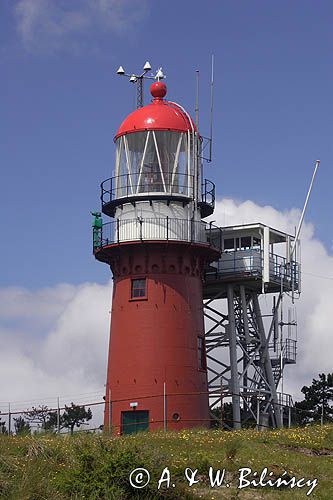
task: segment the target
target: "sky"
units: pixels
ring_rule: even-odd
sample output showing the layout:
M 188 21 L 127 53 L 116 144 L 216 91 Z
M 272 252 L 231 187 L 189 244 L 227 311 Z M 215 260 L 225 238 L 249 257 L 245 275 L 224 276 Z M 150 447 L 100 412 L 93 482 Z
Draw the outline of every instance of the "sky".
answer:
M 298 312 L 303 332 L 302 362 L 295 369 L 293 391 L 323 370 L 332 369 L 326 353 L 333 348 L 330 307 L 333 289 L 332 172 L 333 2 L 300 0 L 272 2 L 261 0 L 211 1 L 205 4 L 194 0 L 159 2 L 147 0 L 0 0 L 0 170 L 1 174 L 0 191 L 2 242 L 0 249 L 1 338 L 0 401 L 71 392 L 99 391 L 104 385 L 111 288 L 109 269 L 93 259 L 90 210 L 99 209 L 99 183 L 112 175 L 115 154 L 113 138 L 121 122 L 135 108 L 135 89 L 126 79 L 115 75 L 120 64 L 130 73 L 140 71 L 147 59 L 155 70 L 161 66 L 167 77 L 168 97 L 182 104 L 193 116 L 195 105 L 195 71 L 200 70 L 200 132 L 206 136 L 209 130 L 210 57 L 215 54 L 215 74 L 213 162 L 205 167 L 206 177 L 215 182 L 218 200 L 215 220 L 222 225 L 248 220 L 248 216 L 293 231 L 299 217 L 316 159 L 321 163 L 306 216 L 302 235 L 304 284 Z

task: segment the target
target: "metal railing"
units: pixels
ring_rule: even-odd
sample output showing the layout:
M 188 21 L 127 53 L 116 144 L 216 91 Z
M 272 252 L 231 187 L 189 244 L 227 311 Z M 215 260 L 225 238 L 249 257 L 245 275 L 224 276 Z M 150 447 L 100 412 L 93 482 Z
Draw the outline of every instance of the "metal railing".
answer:
M 134 173 L 112 177 L 101 182 L 101 196 L 102 206 L 112 203 L 119 199 L 134 197 L 145 197 L 150 195 L 154 196 L 159 195 L 164 196 L 182 196 L 186 198 L 194 198 L 194 176 L 186 174 L 164 174 L 163 179 L 159 173 L 152 173 L 140 175 L 139 173 Z M 201 203 L 202 203 L 214 208 L 215 204 L 215 184 L 206 179 L 202 182 L 202 187 Z
M 300 268 L 299 263 L 294 261 L 287 263 L 287 258 L 283 257 L 276 254 L 270 254 L 270 280 L 278 282 L 289 282 L 296 291 L 299 287 L 300 281 Z
M 134 219 L 119 219 L 103 224 L 101 228 L 93 228 L 93 242 L 94 250 L 116 243 L 136 241 L 177 241 L 193 243 L 200 243 L 215 248 L 220 251 L 220 246 L 221 238 L 210 238 L 210 233 L 214 232 L 215 236 L 217 228 L 211 224 L 200 221 L 172 218 L 168 217 L 162 218 L 138 218 Z
M 157 173 L 142 174 L 136 173 L 120 175 L 104 180 L 101 184 L 101 196 L 102 206 L 116 200 L 122 198 L 161 194 L 162 195 L 179 195 L 191 198 L 193 197 L 193 175 L 181 174 L 164 174 L 163 179 L 158 171 Z
M 201 398 L 206 395 L 210 398 L 212 408 L 219 409 L 221 404 L 229 402 L 234 393 L 228 390 L 223 393 L 223 398 L 221 402 L 221 392 L 217 390 L 214 394 L 210 391 L 175 392 L 168 390 L 164 391 L 158 390 L 151 395 L 144 392 L 140 395 L 130 395 L 125 398 L 101 398 L 105 389 L 101 388 L 95 395 L 88 399 L 81 398 L 74 405 L 80 408 L 91 408 L 93 415 L 90 425 L 87 421 L 87 428 L 76 427 L 73 432 L 92 432 L 104 430 L 119 434 L 125 425 L 114 425 L 112 414 L 121 420 L 120 413 L 125 404 L 128 409 L 132 400 L 143 401 L 148 410 L 152 407 L 159 408 L 160 419 L 149 419 L 150 428 L 159 428 L 166 431 L 178 423 L 185 424 L 189 427 L 197 426 L 202 427 L 210 425 L 214 428 L 218 427 L 214 423 L 231 429 L 235 423 L 241 423 L 234 419 L 232 413 L 227 413 L 219 418 L 213 415 L 209 418 L 195 419 L 191 418 L 176 420 L 163 411 L 167 404 L 174 405 L 182 398 Z M 63 413 L 66 409 L 66 404 L 70 407 L 72 398 L 61 398 L 61 405 L 58 398 L 51 398 L 34 402 L 27 410 L 26 401 L 19 402 L 16 407 L 11 403 L 0 414 L 3 424 L 3 439 L 10 438 L 15 434 L 20 435 L 20 433 L 15 431 L 15 418 L 21 416 L 31 427 L 26 434 L 34 433 L 39 434 L 69 434 L 69 429 L 64 430 L 61 420 Z M 268 402 L 271 411 L 275 413 L 279 409 L 285 413 L 284 426 L 299 425 L 301 418 L 308 417 L 311 422 L 317 413 L 312 409 L 307 410 L 295 407 L 292 396 L 285 393 L 277 392 L 278 403 Z M 259 424 L 262 408 L 256 402 L 266 402 L 267 400 L 265 392 L 259 390 L 254 393 L 244 392 L 236 395 L 247 401 L 251 396 L 253 412 L 250 420 L 244 420 L 244 409 L 241 414 L 242 420 L 246 427 L 255 427 L 256 420 Z M 59 421 L 45 430 L 44 416 L 48 419 L 48 412 L 59 415 Z M 260 428 L 272 428 L 268 423 L 260 423 Z M 109 423 L 102 413 L 108 417 L 110 415 Z M 31 413 L 36 415 L 31 421 Z M 291 418 L 287 418 L 289 409 Z M 77 397 L 73 396 L 76 402 Z
M 281 341 L 271 342 L 268 345 L 269 355 L 273 366 L 281 365 L 281 360 L 285 364 L 295 364 L 297 355 L 297 340 L 293 338 L 286 338 Z M 260 360 L 260 355 L 256 355 L 255 359 L 258 363 Z
M 202 203 L 209 205 L 213 210 L 215 206 L 215 184 L 209 180 L 208 179 L 204 179 L 202 183 L 201 191 L 202 195 L 201 194 L 202 199 Z
M 249 249 L 241 249 L 234 251 L 227 251 L 223 252 L 220 260 L 216 262 L 206 271 L 206 279 L 216 279 L 235 274 L 251 276 L 262 277 L 263 271 L 263 250 L 251 248 Z M 276 254 L 269 254 L 269 275 L 271 281 L 280 282 L 286 280 L 293 284 L 296 290 L 299 282 L 299 266 L 297 262 L 286 263 L 286 258 Z M 212 267 L 216 268 L 213 271 Z
M 280 359 L 282 353 L 282 358 L 285 362 L 290 363 L 296 363 L 297 345 L 297 340 L 292 338 L 286 338 L 282 340 L 282 346 L 280 341 L 275 344 L 276 345 L 270 343 L 268 347 L 270 351 L 270 356 L 272 360 L 274 356 Z
M 262 266 L 263 252 L 259 250 L 250 249 L 248 250 L 240 250 L 228 252 L 224 252 L 221 257 L 209 270 L 206 274 L 209 279 L 209 275 L 213 278 L 220 276 L 233 274 L 237 274 L 262 275 Z M 211 269 L 214 265 L 215 270 Z

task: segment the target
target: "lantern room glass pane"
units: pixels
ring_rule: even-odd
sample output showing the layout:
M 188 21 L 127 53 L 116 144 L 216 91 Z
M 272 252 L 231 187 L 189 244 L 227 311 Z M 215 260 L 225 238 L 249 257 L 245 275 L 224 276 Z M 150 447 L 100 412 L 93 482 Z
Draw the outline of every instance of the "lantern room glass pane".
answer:
M 128 187 L 127 189 L 128 180 L 128 176 L 127 161 L 124 144 L 123 138 L 122 137 L 118 139 L 117 144 L 116 177 L 115 181 L 116 191 L 116 197 L 123 197 L 127 195 Z
M 163 172 L 168 184 L 170 184 L 169 178 L 172 174 L 174 167 L 176 157 L 177 149 L 179 141 L 181 141 L 182 135 L 176 132 L 164 131 L 155 131 L 155 135 L 160 157 Z
M 128 149 L 129 165 L 131 173 L 133 186 L 137 185 L 138 178 L 142 162 L 147 136 L 147 132 L 137 132 L 135 133 L 129 134 L 125 137 L 127 144 Z
M 180 194 L 187 196 L 193 196 L 193 163 L 189 161 L 188 142 L 188 134 L 179 132 L 151 130 L 150 131 L 136 132 L 117 138 L 116 177 L 115 184 L 117 188 L 117 197 L 148 193 L 157 193 Z
M 176 161 L 176 167 L 173 172 L 171 181 L 172 183 L 172 192 L 179 193 L 186 195 L 190 192 L 190 189 L 192 185 L 192 180 L 193 176 L 188 174 L 188 161 L 187 134 L 182 133 L 180 137 L 181 141 L 178 146 Z
M 164 184 L 165 183 L 163 173 L 161 169 L 160 162 L 156 145 L 154 138 L 154 133 L 150 131 L 146 147 L 146 149 L 140 174 L 140 182 L 138 188 L 138 192 L 142 193 L 149 192 L 161 192 L 165 191 Z

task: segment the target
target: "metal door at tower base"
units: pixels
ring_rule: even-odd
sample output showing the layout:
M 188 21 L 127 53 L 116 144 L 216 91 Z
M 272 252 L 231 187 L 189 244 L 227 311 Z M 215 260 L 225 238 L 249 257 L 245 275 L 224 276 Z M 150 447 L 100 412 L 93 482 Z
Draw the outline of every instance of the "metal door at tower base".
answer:
M 123 411 L 121 414 L 121 428 L 122 434 L 131 434 L 136 433 L 141 431 L 145 431 L 149 430 L 149 411 L 141 410 L 134 410 L 130 411 Z

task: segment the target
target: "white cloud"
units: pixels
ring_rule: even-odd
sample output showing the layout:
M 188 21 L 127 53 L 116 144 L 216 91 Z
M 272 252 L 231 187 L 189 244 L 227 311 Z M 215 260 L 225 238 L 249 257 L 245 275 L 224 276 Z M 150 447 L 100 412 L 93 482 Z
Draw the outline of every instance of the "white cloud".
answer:
M 112 286 L 111 282 L 106 285 L 87 283 L 77 286 L 64 284 L 35 291 L 14 287 L 0 289 L 0 410 L 6 410 L 2 402 L 30 400 L 30 404 L 17 403 L 16 407 L 25 408 L 31 405 L 31 400 L 37 403 L 42 401 L 50 406 L 55 404 L 57 394 L 67 402 L 73 401 L 87 402 L 91 397 L 79 396 L 85 393 L 95 393 L 99 400 L 103 392 L 106 374 Z M 328 254 L 322 243 L 314 237 L 314 227 L 310 224 L 305 224 L 302 233 L 303 290 L 301 298 L 297 303 L 298 311 L 298 358 L 296 366 L 288 367 L 285 389 L 297 395 L 302 385 L 307 384 L 321 372 L 332 371 L 333 336 L 331 315 L 333 287 L 333 281 L 312 275 L 333 277 L 333 257 Z M 242 202 L 223 200 L 218 202 L 214 218 L 221 225 L 251 222 L 263 222 L 282 230 L 293 232 L 299 216 L 299 210 L 280 212 L 271 207 L 261 207 L 250 201 Z
M 128 31 L 134 29 L 147 16 L 147 0 L 71 0 L 71 3 L 66 0 L 18 0 L 15 7 L 15 16 L 17 24 L 17 31 L 24 45 L 28 50 L 45 52 L 63 50 L 77 51 L 88 48 L 93 49 L 96 41 L 96 35 L 102 32 L 123 35 Z M 94 34 L 94 39 L 88 36 Z
M 88 283 L 78 286 L 62 285 L 33 292 L 23 289 L 14 288 L 2 289 L 0 293 L 4 303 L 0 336 L 1 347 L 0 354 L 0 410 L 5 411 L 6 401 L 17 402 L 11 406 L 21 409 L 31 406 L 21 401 L 28 401 L 38 403 L 44 402 L 50 406 L 54 406 L 57 396 L 61 396 L 63 402 L 78 401 L 83 402 L 88 400 L 79 395 L 86 393 L 97 393 L 95 399 L 101 400 L 104 390 L 108 344 L 108 335 L 110 315 L 112 282 L 107 285 L 100 285 Z M 34 325 L 38 325 L 39 331 L 37 337 L 34 329 Z M 27 324 L 22 318 L 30 320 Z
M 310 222 L 303 225 L 301 235 L 302 259 L 302 291 L 300 300 L 296 301 L 298 325 L 297 365 L 286 367 L 286 381 L 284 387 L 285 391 L 299 397 L 302 385 L 309 385 L 314 377 L 323 372 L 331 372 L 333 368 L 332 360 L 333 342 L 333 323 L 331 319 L 331 315 L 333 292 L 333 279 L 325 279 L 320 277 L 333 277 L 333 257 L 329 255 L 323 244 L 314 237 L 314 227 Z M 270 206 L 261 207 L 251 201 L 237 202 L 226 198 L 218 203 L 213 217 L 218 225 L 228 225 L 259 222 L 267 224 L 274 228 L 294 234 L 301 212 L 295 208 L 289 211 L 281 212 Z

